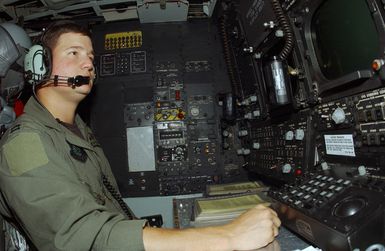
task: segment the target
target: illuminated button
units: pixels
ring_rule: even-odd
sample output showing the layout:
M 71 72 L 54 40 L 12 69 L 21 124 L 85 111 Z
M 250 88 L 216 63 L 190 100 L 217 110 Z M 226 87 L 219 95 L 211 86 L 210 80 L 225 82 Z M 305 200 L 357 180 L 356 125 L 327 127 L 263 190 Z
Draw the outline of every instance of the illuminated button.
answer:
M 175 100 L 180 100 L 181 96 L 180 98 L 180 90 L 175 90 Z
M 336 191 L 338 192 L 342 190 L 344 188 L 340 187 L 336 187 L 335 190 Z
M 302 202 L 298 200 L 299 201 L 295 201 L 294 204 L 295 205 L 299 207 L 300 207 L 304 204 Z
M 255 117 L 259 117 L 260 115 L 260 110 L 254 110 L 253 113 L 254 118 Z
M 238 155 L 246 155 L 250 154 L 250 149 L 240 148 L 242 149 L 238 149 L 237 152 Z
M 295 139 L 298 140 L 303 140 L 305 136 L 305 133 L 303 129 L 296 129 L 295 132 Z
M 319 191 L 318 190 L 318 189 L 315 188 L 311 190 L 311 194 L 312 192 L 313 194 Z
M 257 96 L 254 95 L 249 97 L 250 102 L 256 102 L 257 100 Z
M 247 112 L 244 116 L 245 119 L 252 119 L 253 117 L 253 115 L 250 111 L 248 114 Z
M 344 185 L 348 185 L 352 182 L 349 180 L 345 180 L 347 181 L 343 182 Z
M 384 64 L 384 60 L 382 59 L 376 59 L 372 62 L 372 66 L 371 64 L 373 70 L 375 71 L 379 71 Z

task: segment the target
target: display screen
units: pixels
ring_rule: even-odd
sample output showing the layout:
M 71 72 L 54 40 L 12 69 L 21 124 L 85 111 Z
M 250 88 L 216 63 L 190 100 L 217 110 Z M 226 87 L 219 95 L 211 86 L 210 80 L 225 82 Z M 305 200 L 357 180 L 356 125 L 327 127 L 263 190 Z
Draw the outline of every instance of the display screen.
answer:
M 379 40 L 375 24 L 367 4 L 367 0 L 326 0 L 316 11 L 312 20 L 312 38 L 320 69 L 325 77 L 330 80 L 336 79 L 354 71 L 361 70 L 370 69 L 372 61 L 378 57 L 379 49 Z

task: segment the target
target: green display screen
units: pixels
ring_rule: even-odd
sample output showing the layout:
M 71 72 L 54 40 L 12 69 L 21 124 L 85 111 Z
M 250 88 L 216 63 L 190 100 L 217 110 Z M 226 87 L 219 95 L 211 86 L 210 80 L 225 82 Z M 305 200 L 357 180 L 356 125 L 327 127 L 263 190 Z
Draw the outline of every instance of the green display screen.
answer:
M 316 11 L 312 20 L 312 38 L 320 69 L 325 77 L 330 80 L 338 78 L 355 71 L 360 70 L 370 69 L 372 61 L 379 56 L 379 39 L 375 24 L 366 0 L 326 0 Z

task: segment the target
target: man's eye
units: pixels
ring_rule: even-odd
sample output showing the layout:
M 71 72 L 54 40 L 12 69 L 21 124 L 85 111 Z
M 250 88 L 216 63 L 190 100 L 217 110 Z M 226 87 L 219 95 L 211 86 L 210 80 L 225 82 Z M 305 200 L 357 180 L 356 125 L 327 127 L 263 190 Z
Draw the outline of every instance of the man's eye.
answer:
M 77 55 L 77 52 L 75 51 L 71 51 L 70 54 L 73 55 Z

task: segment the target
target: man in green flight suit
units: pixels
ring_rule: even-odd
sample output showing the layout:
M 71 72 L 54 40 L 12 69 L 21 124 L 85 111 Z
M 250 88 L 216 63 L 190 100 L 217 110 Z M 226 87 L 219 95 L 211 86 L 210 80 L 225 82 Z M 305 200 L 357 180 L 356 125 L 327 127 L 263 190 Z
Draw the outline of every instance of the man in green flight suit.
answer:
M 145 220 L 132 219 L 131 213 L 117 192 L 117 185 L 106 157 L 90 130 L 76 113 L 77 106 L 91 91 L 95 74 L 93 64 L 94 55 L 89 31 L 73 23 L 55 24 L 45 32 L 41 42 L 52 57 L 46 74 L 42 74 L 35 86 L 35 92 L 26 105 L 23 115 L 19 117 L 3 137 L 0 144 L 0 213 L 17 224 L 38 250 L 116 250 L 177 250 L 249 250 L 265 246 L 274 240 L 281 222 L 274 211 L 264 206 L 258 206 L 248 211 L 230 223 L 222 226 L 179 230 L 147 227 Z M 36 56 L 44 51 L 36 51 Z

